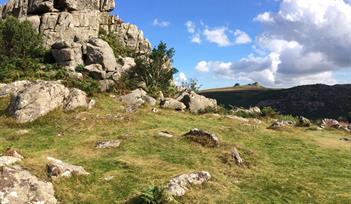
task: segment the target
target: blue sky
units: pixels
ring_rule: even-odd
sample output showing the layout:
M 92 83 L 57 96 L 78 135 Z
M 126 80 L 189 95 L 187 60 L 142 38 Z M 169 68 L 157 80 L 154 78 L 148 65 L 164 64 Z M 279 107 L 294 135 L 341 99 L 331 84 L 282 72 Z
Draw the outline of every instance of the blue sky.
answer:
M 123 20 L 137 25 L 154 46 L 162 40 L 177 51 L 173 62 L 181 74 L 176 77 L 178 81 L 191 78 L 198 79 L 203 88 L 230 86 L 236 83 L 249 83 L 257 81 L 268 87 L 288 87 L 305 84 L 324 83 L 330 84 L 343 83 L 351 83 L 351 8 L 349 0 L 210 0 L 116 0 L 117 7 L 112 13 L 120 16 Z

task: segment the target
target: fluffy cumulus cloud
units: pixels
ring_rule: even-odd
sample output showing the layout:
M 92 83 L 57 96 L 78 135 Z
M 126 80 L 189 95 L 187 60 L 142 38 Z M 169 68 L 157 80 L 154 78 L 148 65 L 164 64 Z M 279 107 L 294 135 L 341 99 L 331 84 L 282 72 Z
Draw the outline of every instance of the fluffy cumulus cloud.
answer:
M 208 70 L 220 76 L 224 76 L 228 78 L 229 73 L 232 78 L 243 77 L 253 81 L 258 81 L 268 86 L 284 87 L 302 84 L 321 83 L 327 83 L 332 84 L 337 82 L 333 77 L 333 72 L 342 69 L 351 69 L 351 8 L 350 4 L 343 0 L 283 0 L 280 4 L 280 10 L 276 13 L 266 12 L 259 15 L 253 20 L 262 24 L 264 28 L 264 32 L 258 36 L 254 48 L 254 54 L 237 62 L 230 62 L 230 66 L 229 70 L 220 66 L 222 62 L 211 62 L 201 61 L 202 64 L 209 63 Z
M 200 26 L 197 26 L 195 22 L 191 21 L 187 21 L 185 24 L 187 30 L 190 35 L 191 42 L 196 44 L 200 44 L 204 41 L 215 44 L 219 47 L 225 47 L 237 45 L 242 44 L 247 44 L 252 42 L 252 41 L 249 35 L 243 31 L 242 31 L 238 29 L 234 31 L 229 28 L 225 26 L 216 27 L 212 28 L 207 25 L 204 22 L 200 23 Z
M 156 20 L 155 18 L 152 24 L 153 26 L 162 27 L 168 27 L 170 24 L 171 23 L 167 21 L 163 21 L 156 18 Z
M 247 44 L 252 42 L 252 41 L 249 35 L 246 33 L 242 31 L 237 29 L 234 33 L 236 39 L 235 40 L 235 44 Z

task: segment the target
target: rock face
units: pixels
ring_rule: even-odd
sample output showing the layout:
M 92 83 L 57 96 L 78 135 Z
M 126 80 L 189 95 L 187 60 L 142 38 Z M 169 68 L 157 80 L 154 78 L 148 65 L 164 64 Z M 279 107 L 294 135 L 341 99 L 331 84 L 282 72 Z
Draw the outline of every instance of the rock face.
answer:
M 18 122 L 23 123 L 30 122 L 35 120 L 40 117 L 45 115 L 49 112 L 57 108 L 62 107 L 67 110 L 71 110 L 80 107 L 89 108 L 95 103 L 87 97 L 85 93 L 77 89 L 71 89 L 67 88 L 59 82 L 53 81 L 36 81 L 25 87 L 26 88 L 16 94 L 12 97 L 11 102 L 8 108 L 8 112 L 15 117 Z
M 194 142 L 201 144 L 202 146 L 211 147 L 217 147 L 220 145 L 220 141 L 218 137 L 214 134 L 202 130 L 196 129 L 194 129 L 188 132 L 189 133 L 184 134 L 184 136 Z
M 201 185 L 211 179 L 211 176 L 209 172 L 203 171 L 201 172 L 196 172 L 188 174 L 184 174 L 176 177 L 170 180 L 167 186 L 167 191 L 170 195 L 180 197 L 185 195 L 190 185 Z
M 124 22 L 116 16 L 110 16 L 109 12 L 115 8 L 115 0 L 11 0 L 5 5 L 0 8 L 0 19 L 11 15 L 16 17 L 21 21 L 26 20 L 33 24 L 33 28 L 42 34 L 47 48 L 52 48 L 52 53 L 57 63 L 72 71 L 78 71 L 74 69 L 79 65 L 85 65 L 100 64 L 106 73 L 104 77 L 98 77 L 102 80 L 106 78 L 112 81 L 118 81 L 124 72 L 136 64 L 133 58 L 122 56 L 115 56 L 111 48 L 108 43 L 98 38 L 101 31 L 107 34 L 115 34 L 117 42 L 137 54 L 149 53 L 151 49 L 151 44 L 144 36 L 143 32 L 138 29 L 135 25 Z M 119 59 L 117 64 L 117 58 Z
M 216 100 L 207 98 L 203 96 L 199 95 L 194 92 L 186 93 L 186 92 L 179 96 L 178 99 L 179 101 L 185 104 L 188 109 L 193 113 L 197 113 L 204 112 L 209 109 L 216 109 L 217 107 L 217 102 Z
M 73 175 L 89 175 L 89 174 L 83 167 L 79 166 L 77 166 L 65 163 L 62 161 L 51 157 L 47 157 L 48 161 L 47 167 L 48 175 L 52 177 L 70 177 Z
M 36 177 L 29 172 L 25 170 L 18 166 L 13 166 L 11 167 L 7 166 L 0 169 L 0 203 L 8 204 L 13 204 L 34 203 L 38 204 L 40 203 L 51 204 L 55 204 L 58 202 L 54 196 L 54 189 L 52 184 L 48 182 L 41 181 Z

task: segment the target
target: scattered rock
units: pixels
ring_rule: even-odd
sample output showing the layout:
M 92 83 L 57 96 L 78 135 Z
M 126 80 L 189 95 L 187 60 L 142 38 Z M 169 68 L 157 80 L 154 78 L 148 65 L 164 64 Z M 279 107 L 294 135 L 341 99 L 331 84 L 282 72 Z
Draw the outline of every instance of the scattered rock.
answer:
M 261 109 L 258 107 L 252 107 L 248 109 L 240 108 L 236 108 L 232 110 L 231 111 L 232 114 L 245 114 L 253 116 L 261 115 L 262 113 Z
M 173 134 L 167 131 L 162 131 L 158 133 L 158 136 L 163 137 L 169 138 L 173 138 L 175 136 Z
M 187 138 L 194 142 L 201 144 L 202 146 L 211 147 L 218 147 L 220 144 L 220 142 L 217 136 L 214 134 L 202 130 L 196 129 L 194 129 L 183 135 Z
M 231 153 L 231 155 L 234 160 L 234 162 L 235 160 L 238 166 L 242 166 L 243 165 L 243 161 L 240 155 L 238 150 L 236 150 L 238 149 L 234 147 Z
M 160 104 L 161 108 L 168 109 L 176 110 L 178 111 L 182 111 L 186 109 L 186 107 L 183 103 L 178 101 L 178 100 L 170 98 L 165 98 Z
M 310 127 L 312 124 L 312 122 L 308 119 L 302 116 L 300 116 L 299 115 L 298 120 L 297 126 L 304 127 Z
M 286 127 L 293 126 L 295 125 L 295 122 L 291 121 L 276 121 L 268 128 L 271 129 L 278 129 Z
M 211 176 L 209 172 L 203 171 L 201 172 L 196 172 L 188 174 L 184 174 L 176 177 L 170 180 L 167 186 L 167 191 L 170 195 L 180 197 L 185 195 L 190 185 L 201 185 L 211 179 Z
M 21 167 L 17 166 L 9 167 L 8 166 L 0 168 L 0 203 L 7 204 L 22 204 L 26 203 L 31 204 L 55 204 L 58 202 L 54 196 L 55 192 L 52 183 L 40 181 L 37 177 L 33 176 L 30 172 L 22 169 Z
M 116 148 L 120 146 L 121 142 L 120 140 L 110 140 L 106 141 L 101 141 L 97 142 L 96 147 L 98 149 L 105 149 Z
M 233 115 L 227 115 L 226 118 L 227 118 L 239 121 L 244 123 L 248 123 L 249 121 L 250 120 L 242 117 L 241 117 Z
M 337 120 L 331 119 L 323 119 L 321 124 L 320 127 L 323 128 L 334 128 L 338 129 L 342 127 L 341 126 L 340 124 Z
M 189 110 L 193 113 L 198 113 L 205 112 L 210 109 L 217 109 L 217 101 L 214 99 L 210 99 L 203 96 L 199 95 L 192 91 L 189 93 L 185 92 L 182 94 L 177 98 L 180 102 L 184 103 Z
M 48 160 L 47 169 L 48 175 L 51 177 L 70 177 L 73 175 L 89 175 L 89 174 L 83 167 L 79 166 L 77 166 L 65 163 L 63 161 L 50 157 L 48 157 L 47 160 Z
M 114 176 L 107 176 L 102 179 L 105 181 L 110 181 L 114 179 Z
M 343 137 L 345 138 L 340 138 L 341 141 L 351 142 L 351 138 Z
M 147 96 L 143 96 L 142 98 L 145 102 L 145 103 L 150 105 L 151 106 L 156 106 L 157 104 L 157 100 L 150 96 L 146 95 Z
M 31 132 L 29 130 L 23 129 L 24 130 L 19 130 L 15 132 L 16 135 L 21 136 L 29 134 Z
M 68 96 L 65 100 L 65 105 L 64 109 L 67 111 L 73 110 L 80 107 L 82 108 L 91 109 L 95 104 L 96 103 L 95 100 L 91 99 L 88 98 L 86 93 L 78 89 L 74 88 L 69 90 L 71 91 L 70 92 Z
M 152 108 L 151 112 L 152 111 L 154 113 L 158 113 L 159 111 L 160 110 L 156 108 Z

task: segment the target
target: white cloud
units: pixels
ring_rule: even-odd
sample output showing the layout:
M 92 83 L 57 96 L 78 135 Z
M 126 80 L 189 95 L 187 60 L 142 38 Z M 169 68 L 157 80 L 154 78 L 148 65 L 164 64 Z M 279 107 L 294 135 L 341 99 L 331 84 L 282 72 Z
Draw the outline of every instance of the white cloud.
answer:
M 257 38 L 253 51 L 260 54 L 253 54 L 246 58 L 242 59 L 237 62 L 231 62 L 230 70 L 219 68 L 216 66 L 208 68 L 215 74 L 229 79 L 228 73 L 234 78 L 239 76 L 244 77 L 253 81 L 257 81 L 267 86 L 283 87 L 303 84 L 320 83 L 332 84 L 337 82 L 333 77 L 333 72 L 344 68 L 351 70 L 351 5 L 342 0 L 283 0 L 280 4 L 279 12 L 273 13 L 266 12 L 258 15 L 255 20 L 262 23 L 264 31 Z M 222 62 L 213 63 L 204 61 L 202 63 L 218 65 Z
M 202 72 L 205 73 L 210 71 L 210 69 L 209 64 L 205 61 L 202 61 L 198 62 L 195 68 L 198 72 Z
M 247 44 L 252 42 L 252 41 L 249 35 L 246 33 L 238 29 L 234 32 L 234 36 L 236 37 L 235 42 L 235 44 Z
M 203 32 L 203 34 L 209 42 L 214 43 L 221 47 L 224 47 L 232 45 L 226 33 L 228 30 L 228 28 L 224 27 L 220 27 L 222 28 L 216 28 L 212 29 L 206 28 Z
M 199 33 L 195 33 L 191 38 L 191 42 L 197 44 L 201 44 L 202 42 L 201 37 Z
M 188 32 L 192 34 L 194 34 L 196 30 L 196 24 L 195 23 L 191 21 L 187 21 L 185 24 L 186 27 Z
M 178 72 L 180 73 L 176 76 L 174 81 L 177 86 L 180 86 L 182 83 L 187 81 L 187 77 L 185 73 L 183 72 Z
M 168 27 L 170 24 L 170 22 L 166 21 L 162 21 L 156 18 L 156 20 L 155 18 L 152 24 L 153 26 L 164 27 Z
M 256 18 L 255 16 L 254 21 L 263 22 L 272 22 L 270 23 L 274 22 L 274 21 L 273 17 L 272 17 L 270 12 L 265 12 L 261 14 L 259 14 Z

